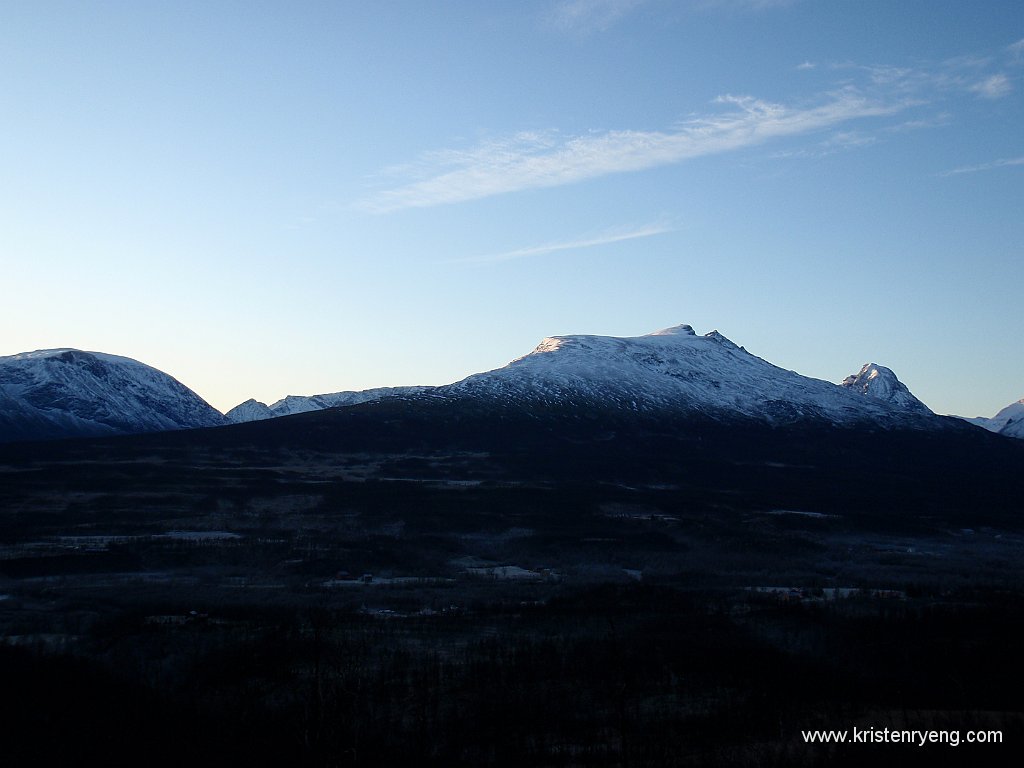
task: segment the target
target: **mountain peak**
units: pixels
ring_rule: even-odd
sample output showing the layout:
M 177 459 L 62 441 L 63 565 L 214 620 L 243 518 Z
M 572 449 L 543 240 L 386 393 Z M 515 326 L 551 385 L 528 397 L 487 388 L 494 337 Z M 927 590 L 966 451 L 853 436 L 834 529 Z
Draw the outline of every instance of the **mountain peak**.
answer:
M 714 330 L 704 335 L 704 337 L 710 340 L 714 341 L 727 348 L 746 351 L 743 348 L 733 342 L 718 331 Z
M 861 395 L 881 400 L 913 413 L 930 414 L 930 409 L 914 396 L 904 384 L 899 380 L 891 369 L 872 362 L 863 365 L 858 374 L 847 376 L 840 385 Z
M 260 420 L 277 416 L 266 404 L 251 398 L 226 412 L 225 416 L 228 421 L 235 423 Z
M 686 323 L 673 326 L 650 333 L 646 336 L 694 336 L 696 335 L 692 327 Z
M 876 389 L 875 396 L 879 396 L 877 390 L 892 387 L 899 381 L 892 370 L 886 367 L 871 362 L 863 365 L 859 372 L 846 377 L 842 382 L 842 386 L 860 391 L 866 395 L 873 385 Z
M 1016 438 L 1024 438 L 1024 397 L 1000 410 L 996 415 L 990 418 L 980 417 L 966 420 L 976 425 L 997 433 Z

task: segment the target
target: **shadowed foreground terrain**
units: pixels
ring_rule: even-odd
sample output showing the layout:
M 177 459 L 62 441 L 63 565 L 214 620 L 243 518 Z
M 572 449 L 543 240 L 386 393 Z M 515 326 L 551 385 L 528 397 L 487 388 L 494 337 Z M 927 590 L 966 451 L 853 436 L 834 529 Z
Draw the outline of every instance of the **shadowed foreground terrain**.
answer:
M 405 404 L 373 404 L 226 428 L 101 440 L 11 445 L 0 448 L 0 592 L 1 756 L 7 765 L 75 764 L 90 756 L 107 764 L 642 766 L 711 765 L 1014 764 L 1024 737 L 1018 643 L 1024 624 L 1023 444 L 954 424 L 945 432 L 870 432 L 624 420 L 559 414 L 528 418 Z M 881 744 L 813 745 L 803 742 L 804 729 L 879 728 L 1001 731 L 1002 744 Z

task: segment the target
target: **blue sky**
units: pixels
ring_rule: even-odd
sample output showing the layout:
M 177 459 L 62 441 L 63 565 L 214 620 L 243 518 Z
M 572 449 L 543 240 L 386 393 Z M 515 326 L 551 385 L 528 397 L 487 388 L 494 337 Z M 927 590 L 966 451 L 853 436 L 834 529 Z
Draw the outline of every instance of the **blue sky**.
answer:
M 389 385 L 446 383 L 524 355 L 546 335 L 585 333 L 630 336 L 685 322 L 701 333 L 715 329 L 776 365 L 837 382 L 870 360 L 890 367 L 936 412 L 986 416 L 1024 395 L 1024 314 L 1020 295 L 1024 245 L 1024 8 L 1020 1 L 728 0 L 535 0 L 527 2 L 35 2 L 0 5 L 0 254 L 3 260 L 0 355 L 64 345 L 127 355 L 169 372 L 223 410 L 241 401 Z

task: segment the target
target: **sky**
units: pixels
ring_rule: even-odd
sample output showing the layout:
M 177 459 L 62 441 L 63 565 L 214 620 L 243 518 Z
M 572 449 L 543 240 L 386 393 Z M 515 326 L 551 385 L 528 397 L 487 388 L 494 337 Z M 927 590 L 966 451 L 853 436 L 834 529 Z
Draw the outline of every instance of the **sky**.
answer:
M 223 411 L 241 402 L 382 386 L 449 383 L 525 355 L 546 336 L 572 334 L 635 336 L 685 322 L 701 334 L 715 329 L 775 365 L 836 383 L 869 361 L 890 367 L 935 412 L 988 416 L 1024 395 L 1024 4 L 1016 0 L 517 0 L 513 2 L 303 2 L 2 0 L 0 21 L 0 355 L 67 346 L 129 356 L 171 374 Z

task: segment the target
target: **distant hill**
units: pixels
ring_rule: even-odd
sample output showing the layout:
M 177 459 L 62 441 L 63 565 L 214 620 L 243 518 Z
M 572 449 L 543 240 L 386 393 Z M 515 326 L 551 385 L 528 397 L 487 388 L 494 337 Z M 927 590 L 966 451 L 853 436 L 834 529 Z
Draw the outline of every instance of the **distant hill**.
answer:
M 174 378 L 152 367 L 131 359 L 110 354 L 69 349 L 51 349 L 0 357 L 0 441 L 7 441 L 124 434 L 218 426 L 228 423 L 223 415 Z

